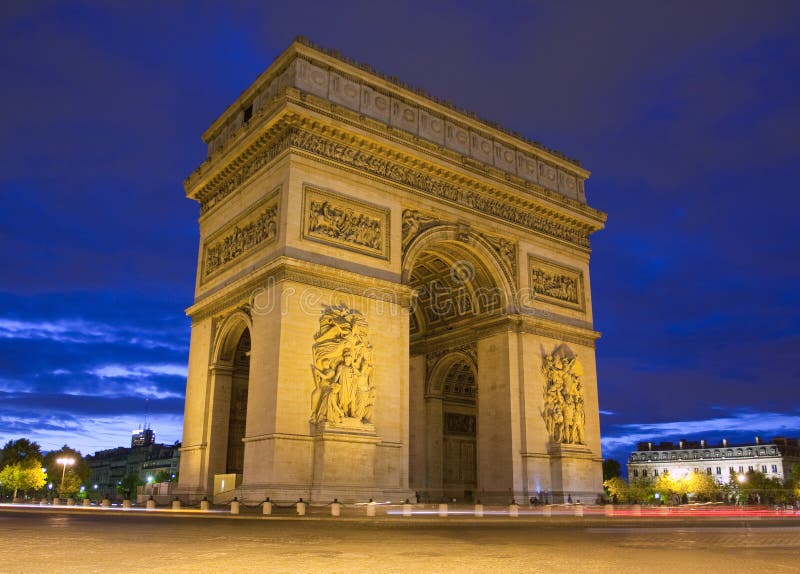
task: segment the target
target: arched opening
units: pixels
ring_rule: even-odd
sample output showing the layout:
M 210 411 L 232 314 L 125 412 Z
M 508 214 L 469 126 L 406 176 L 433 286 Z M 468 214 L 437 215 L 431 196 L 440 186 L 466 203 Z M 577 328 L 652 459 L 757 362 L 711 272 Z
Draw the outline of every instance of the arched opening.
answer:
M 442 461 L 443 493 L 446 498 L 472 500 L 477 487 L 477 465 L 476 448 L 477 426 L 476 384 L 475 373 L 472 366 L 466 360 L 458 359 L 446 370 L 442 387 L 443 430 L 442 435 L 443 452 Z
M 208 414 L 208 475 L 209 485 L 214 485 L 215 495 L 219 486 L 216 483 L 218 475 L 243 475 L 247 418 L 250 374 L 251 330 L 250 318 L 246 310 L 237 310 L 220 324 L 214 347 L 214 360 L 211 366 L 211 387 L 209 395 L 211 402 Z M 226 488 L 231 488 L 238 482 L 225 479 Z
M 230 400 L 228 423 L 228 438 L 226 454 L 226 474 L 242 474 L 244 463 L 244 440 L 246 429 L 248 392 L 250 368 L 250 354 L 251 344 L 250 331 L 245 328 L 240 337 L 234 354 L 231 375 Z
M 410 351 L 413 372 L 410 376 L 410 399 L 412 414 L 410 483 L 425 500 L 454 499 L 468 501 L 478 499 L 481 486 L 480 469 L 490 460 L 491 452 L 481 453 L 478 448 L 480 432 L 479 401 L 481 390 L 478 383 L 481 366 L 478 361 L 477 346 L 480 328 L 508 311 L 510 287 L 495 256 L 477 235 L 465 234 L 453 226 L 426 231 L 409 245 L 404 266 L 404 276 L 415 294 L 410 320 Z

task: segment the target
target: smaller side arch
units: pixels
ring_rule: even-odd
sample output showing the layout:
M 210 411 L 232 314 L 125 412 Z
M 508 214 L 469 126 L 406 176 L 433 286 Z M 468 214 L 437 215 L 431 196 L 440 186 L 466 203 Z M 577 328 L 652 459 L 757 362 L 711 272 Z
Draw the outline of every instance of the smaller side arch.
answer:
M 249 313 L 249 309 L 245 308 L 240 308 L 231 313 L 223 319 L 217 331 L 211 361 L 211 365 L 216 366 L 231 366 L 234 360 L 237 347 L 240 339 L 246 329 L 252 334 L 252 320 Z
M 474 379 L 477 380 L 477 366 L 473 358 L 468 353 L 456 350 L 445 355 L 436 362 L 429 371 L 426 382 L 426 396 L 442 397 L 444 392 L 443 387 L 444 382 L 450 370 L 458 363 L 464 363 L 470 367 Z

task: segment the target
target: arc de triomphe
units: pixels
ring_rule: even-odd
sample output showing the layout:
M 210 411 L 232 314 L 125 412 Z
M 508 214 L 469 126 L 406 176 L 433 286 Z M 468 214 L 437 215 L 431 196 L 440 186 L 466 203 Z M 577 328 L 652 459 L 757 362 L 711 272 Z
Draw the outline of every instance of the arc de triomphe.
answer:
M 593 500 L 602 491 L 600 434 L 589 267 L 589 235 L 603 227 L 606 215 L 588 206 L 583 187 L 589 173 L 576 162 L 327 51 L 297 39 L 203 134 L 209 156 L 185 182 L 186 195 L 200 204 L 200 240 L 195 301 L 188 311 L 192 325 L 179 491 L 186 499 L 239 497 L 244 500 L 400 500 L 412 495 L 505 501 L 536 496 L 557 502 L 569 497 Z

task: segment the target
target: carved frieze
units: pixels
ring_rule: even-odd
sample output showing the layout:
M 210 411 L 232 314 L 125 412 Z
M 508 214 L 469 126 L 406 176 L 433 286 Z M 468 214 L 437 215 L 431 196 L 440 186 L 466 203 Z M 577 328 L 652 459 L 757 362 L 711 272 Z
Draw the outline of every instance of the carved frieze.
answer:
M 583 367 L 577 357 L 562 346 L 551 354 L 543 356 L 542 372 L 544 376 L 544 405 L 542 413 L 548 433 L 553 443 L 585 444 L 585 417 L 583 383 Z
M 279 191 L 277 190 L 257 204 L 231 224 L 211 236 L 204 244 L 203 251 L 201 276 L 204 281 L 226 268 L 237 259 L 267 244 L 274 242 L 277 236 L 279 205 Z
M 261 169 L 290 146 L 362 171 L 370 175 L 380 177 L 409 187 L 436 198 L 476 211 L 584 248 L 589 248 L 588 230 L 566 225 L 535 211 L 534 206 L 518 202 L 510 202 L 487 193 L 461 187 L 386 158 L 304 130 L 289 127 L 269 146 L 256 151 L 235 170 L 213 179 L 196 195 L 201 204 L 201 214 L 205 214 L 236 189 L 243 185 Z
M 583 311 L 585 310 L 585 301 L 583 289 L 583 274 L 580 270 L 568 267 L 537 257 L 529 256 L 530 285 L 536 299 L 549 303 Z
M 389 259 L 390 230 L 390 210 L 382 207 L 370 204 L 336 193 L 306 186 L 304 192 L 303 238 L 331 245 L 384 259 Z
M 583 247 L 589 247 L 587 231 L 568 226 L 527 209 L 517 203 L 513 204 L 479 191 L 464 188 L 379 156 L 309 132 L 297 130 L 291 133 L 291 145 L 324 158 L 334 160 L 374 175 L 408 186 L 445 201 L 522 226 Z
M 214 178 L 197 196 L 201 206 L 200 211 L 202 216 L 221 202 L 224 198 L 243 185 L 260 170 L 264 167 L 281 152 L 289 147 L 290 140 L 289 133 L 284 133 L 269 146 L 261 149 L 253 155 L 239 167 L 221 177 Z

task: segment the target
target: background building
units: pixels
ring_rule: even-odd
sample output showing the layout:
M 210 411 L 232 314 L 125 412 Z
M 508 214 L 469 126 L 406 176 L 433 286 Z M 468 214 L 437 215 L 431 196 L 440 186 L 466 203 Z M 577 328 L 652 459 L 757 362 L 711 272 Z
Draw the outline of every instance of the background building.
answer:
M 128 477 L 134 475 L 141 482 L 148 482 L 148 479 L 156 480 L 159 474 L 168 475 L 170 480 L 177 478 L 180 458 L 180 442 L 169 445 L 155 443 L 155 434 L 151 429 L 147 428 L 133 433 L 130 447 L 119 447 L 96 452 L 85 459 L 91 470 L 89 481 L 90 491 L 95 491 L 100 495 L 113 495 Z
M 637 451 L 631 454 L 627 463 L 629 480 L 656 477 L 666 472 L 673 474 L 692 472 L 702 472 L 715 477 L 718 482 L 727 484 L 732 474 L 736 475 L 750 471 L 758 471 L 768 477 L 783 480 L 789 475 L 793 464 L 800 464 L 800 449 L 797 438 L 775 438 L 769 443 L 764 443 L 760 437 L 755 437 L 754 443 L 730 445 L 725 438 L 719 445 L 710 446 L 705 440 L 695 441 L 680 440 L 677 444 L 670 442 L 662 442 L 658 444 L 647 442 L 639 443 Z

